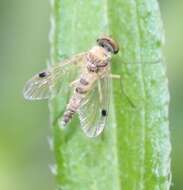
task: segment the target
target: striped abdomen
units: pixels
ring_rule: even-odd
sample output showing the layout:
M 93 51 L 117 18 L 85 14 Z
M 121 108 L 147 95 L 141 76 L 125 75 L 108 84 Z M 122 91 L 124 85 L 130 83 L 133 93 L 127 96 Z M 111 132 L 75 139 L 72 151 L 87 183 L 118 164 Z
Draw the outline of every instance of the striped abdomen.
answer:
M 75 88 L 74 93 L 70 100 L 68 105 L 67 106 L 66 110 L 64 114 L 62 124 L 65 125 L 71 120 L 73 116 L 76 112 L 80 106 L 83 99 L 84 99 L 86 92 L 87 94 L 88 88 L 86 87 L 88 87 L 90 83 L 85 79 L 82 77 L 79 81 Z

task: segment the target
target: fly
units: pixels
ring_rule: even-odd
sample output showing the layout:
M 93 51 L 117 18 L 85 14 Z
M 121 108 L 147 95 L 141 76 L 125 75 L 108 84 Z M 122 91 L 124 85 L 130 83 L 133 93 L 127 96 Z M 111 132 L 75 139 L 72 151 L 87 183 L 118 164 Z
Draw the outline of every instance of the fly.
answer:
M 60 83 L 64 77 L 74 70 L 75 76 L 70 82 L 71 95 L 68 103 L 65 109 L 63 116 L 59 119 L 59 123 L 61 127 L 66 126 L 71 120 L 76 113 L 78 113 L 80 120 L 81 127 L 86 135 L 90 137 L 94 137 L 99 135 L 103 130 L 106 125 L 107 117 L 109 112 L 110 88 L 110 76 L 111 71 L 110 67 L 111 59 L 113 55 L 118 53 L 119 47 L 117 43 L 112 38 L 107 36 L 103 36 L 97 40 L 97 44 L 88 51 L 77 55 L 59 64 L 52 66 L 47 70 L 40 72 L 27 82 L 24 88 L 23 92 L 25 99 L 32 100 L 48 99 L 51 95 L 51 88 L 56 88 L 59 90 L 58 83 Z

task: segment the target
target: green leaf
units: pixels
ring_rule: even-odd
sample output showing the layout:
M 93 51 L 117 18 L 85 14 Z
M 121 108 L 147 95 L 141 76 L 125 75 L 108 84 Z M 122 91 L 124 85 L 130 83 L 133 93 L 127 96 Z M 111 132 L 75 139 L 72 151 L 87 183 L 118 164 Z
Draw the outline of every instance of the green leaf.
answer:
M 112 69 L 114 74 L 119 74 L 122 78 L 122 83 L 117 80 L 112 83 L 112 93 L 110 115 L 109 121 L 103 133 L 99 137 L 91 139 L 85 136 L 80 128 L 77 116 L 65 130 L 61 130 L 55 121 L 64 112 L 64 108 L 68 101 L 68 83 L 66 78 L 63 83 L 61 93 L 50 102 L 50 112 L 53 130 L 54 149 L 56 164 L 56 170 L 55 174 L 57 179 L 58 189 L 69 190 L 79 189 L 80 190 L 142 190 L 140 189 L 153 190 L 157 189 L 166 190 L 170 188 L 171 179 L 170 174 L 170 149 L 171 151 L 168 122 L 168 111 L 169 97 L 166 73 L 166 68 L 163 62 L 162 48 L 164 35 L 160 13 L 158 4 L 156 0 L 94 0 L 90 1 L 72 0 L 56 0 L 52 2 L 52 9 L 51 51 L 52 64 L 62 60 L 63 55 L 69 56 L 87 50 L 93 46 L 97 38 L 103 34 L 109 34 L 118 41 L 120 48 L 119 54 L 115 56 L 112 62 Z M 133 102 L 133 107 L 129 101 Z

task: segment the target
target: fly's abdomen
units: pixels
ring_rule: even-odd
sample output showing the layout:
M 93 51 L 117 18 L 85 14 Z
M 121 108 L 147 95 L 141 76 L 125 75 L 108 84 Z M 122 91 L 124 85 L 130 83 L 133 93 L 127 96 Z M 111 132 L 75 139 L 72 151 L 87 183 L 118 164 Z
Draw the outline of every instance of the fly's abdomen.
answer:
M 64 114 L 62 124 L 65 125 L 71 120 L 73 116 L 76 112 L 80 105 L 83 98 L 84 97 L 79 95 L 81 94 L 78 94 L 76 91 L 73 96 L 71 98 L 68 105 L 67 106 L 66 110 Z
M 90 87 L 90 83 L 85 77 L 81 77 L 75 87 L 73 96 L 71 98 L 68 104 L 65 112 L 63 118 L 62 123 L 64 126 L 71 120 L 73 116 L 77 111 L 81 104 L 83 99 L 84 99 L 85 95 L 88 91 Z

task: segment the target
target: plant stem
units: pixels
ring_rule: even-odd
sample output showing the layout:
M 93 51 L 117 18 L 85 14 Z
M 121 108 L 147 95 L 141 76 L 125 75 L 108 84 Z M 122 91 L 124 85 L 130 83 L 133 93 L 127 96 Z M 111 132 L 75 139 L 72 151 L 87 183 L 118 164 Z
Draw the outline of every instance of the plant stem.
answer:
M 51 2 L 53 8 L 52 17 L 51 50 L 52 65 L 56 63 L 62 59 L 62 55 L 72 55 L 86 50 L 90 48 L 95 44 L 95 40 L 103 34 L 110 34 L 117 40 L 120 46 L 120 53 L 112 60 L 112 70 L 114 74 L 119 74 L 122 78 L 123 88 L 118 80 L 112 82 L 112 87 L 113 91 L 111 99 L 111 105 L 109 121 L 103 133 L 99 137 L 91 139 L 85 136 L 80 128 L 77 116 L 65 130 L 60 130 L 56 122 L 52 126 L 53 130 L 54 150 L 57 170 L 56 174 L 58 189 L 69 190 L 73 190 L 77 189 L 82 190 L 143 190 L 154 190 L 158 189 L 163 190 L 168 190 L 170 187 L 170 149 L 171 151 L 168 122 L 168 112 L 169 96 L 165 65 L 163 63 L 162 46 L 164 37 L 162 23 L 158 4 L 156 0 L 95 0 L 91 1 L 69 0 L 56 0 Z M 65 82 L 62 88 L 64 89 L 57 97 L 50 101 L 50 112 L 52 121 L 62 114 L 68 101 L 68 83 Z M 134 106 L 129 103 L 128 98 L 133 102 Z M 121 88 L 126 92 L 123 94 Z

